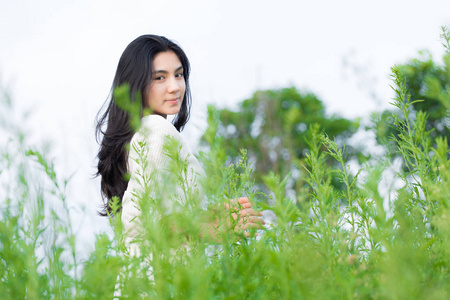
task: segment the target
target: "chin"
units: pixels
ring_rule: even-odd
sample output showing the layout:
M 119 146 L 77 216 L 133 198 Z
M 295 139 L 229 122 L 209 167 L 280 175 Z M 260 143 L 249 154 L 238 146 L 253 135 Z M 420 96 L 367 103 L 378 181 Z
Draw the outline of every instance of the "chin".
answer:
M 179 113 L 180 109 L 175 109 L 177 110 L 173 110 L 167 113 L 167 115 L 175 115 Z

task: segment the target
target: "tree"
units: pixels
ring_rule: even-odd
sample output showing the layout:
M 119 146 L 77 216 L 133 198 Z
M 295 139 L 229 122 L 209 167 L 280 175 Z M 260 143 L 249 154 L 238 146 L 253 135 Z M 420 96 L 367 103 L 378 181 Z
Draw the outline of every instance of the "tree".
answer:
M 291 188 L 297 190 L 299 184 L 297 180 L 301 173 L 300 163 L 307 152 L 307 128 L 313 124 L 318 124 L 323 131 L 331 138 L 336 140 L 340 145 L 357 130 L 359 123 L 334 115 L 330 117 L 326 115 L 323 103 L 312 93 L 302 94 L 294 87 L 276 90 L 256 91 L 251 98 L 240 103 L 238 111 L 231 111 L 227 109 L 219 110 L 218 135 L 224 138 L 225 150 L 231 163 L 236 162 L 239 156 L 240 149 L 246 149 L 248 157 L 254 163 L 254 179 L 257 184 L 261 184 L 264 176 L 271 171 L 283 177 L 290 173 L 292 174 Z M 347 148 L 349 154 L 354 154 L 353 148 Z
M 443 56 L 443 64 L 441 65 L 435 62 L 431 54 L 426 51 L 419 52 L 420 57 L 409 60 L 407 63 L 397 66 L 405 80 L 405 86 L 412 100 L 419 100 L 412 103 L 411 118 L 414 121 L 414 116 L 420 111 L 426 112 L 427 115 L 426 130 L 431 131 L 430 135 L 433 141 L 437 137 L 442 136 L 446 138 L 450 147 L 450 131 L 449 133 L 450 122 L 450 34 L 444 26 L 441 35 L 446 52 Z M 391 150 L 395 149 L 396 143 L 390 141 L 390 137 L 399 135 L 397 131 L 392 125 L 393 120 L 392 115 L 394 113 L 398 115 L 398 111 L 386 110 L 380 114 L 375 116 L 372 128 L 374 128 L 376 133 L 377 141 L 381 144 L 386 146 Z

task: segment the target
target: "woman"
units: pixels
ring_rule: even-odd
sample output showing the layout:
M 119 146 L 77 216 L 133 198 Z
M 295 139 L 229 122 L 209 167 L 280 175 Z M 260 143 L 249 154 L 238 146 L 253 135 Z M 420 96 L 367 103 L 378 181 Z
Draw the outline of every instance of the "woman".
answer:
M 112 198 L 117 196 L 122 212 L 122 219 L 127 239 L 131 240 L 140 232 L 141 228 L 136 219 L 142 214 L 134 199 L 138 192 L 143 192 L 142 183 L 139 179 L 143 171 L 138 161 L 144 152 L 146 161 L 140 161 L 147 166 L 146 174 L 152 175 L 153 196 L 161 198 L 161 194 L 165 192 L 162 176 L 171 160 L 164 152 L 167 136 L 179 144 L 179 155 L 187 164 L 188 171 L 185 175 L 185 180 L 197 188 L 197 182 L 204 172 L 195 157 L 190 153 L 186 144 L 181 137 L 180 132 L 188 121 L 191 103 L 189 81 L 190 65 L 184 51 L 176 44 L 164 37 L 155 35 L 143 35 L 131 42 L 121 56 L 113 83 L 112 91 L 123 85 L 128 85 L 131 104 L 140 103 L 141 128 L 137 131 L 132 128 L 130 114 L 118 105 L 113 92 L 106 110 L 99 120 L 96 128 L 98 136 L 103 135 L 99 153 L 98 173 L 101 177 L 101 191 L 105 200 L 102 215 L 106 216 L 112 212 Z M 237 214 L 232 214 L 235 219 L 240 215 L 240 230 L 260 227 L 263 222 L 259 217 L 261 214 L 253 210 L 248 198 L 240 198 L 230 202 L 238 204 Z M 216 224 L 213 222 L 204 224 L 202 234 L 212 233 Z M 164 204 L 169 214 L 173 206 L 170 199 L 164 199 Z M 172 124 L 167 119 L 167 115 L 176 115 Z M 151 115 L 145 115 L 146 110 L 150 111 Z M 141 145 L 141 151 L 134 146 Z M 131 145 L 129 152 L 127 145 Z M 130 179 L 126 180 L 128 173 Z

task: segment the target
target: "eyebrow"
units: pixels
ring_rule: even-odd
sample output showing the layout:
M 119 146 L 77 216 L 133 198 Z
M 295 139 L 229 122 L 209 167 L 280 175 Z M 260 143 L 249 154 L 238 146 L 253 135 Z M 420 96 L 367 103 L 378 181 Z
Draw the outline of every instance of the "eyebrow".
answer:
M 159 73 L 168 74 L 169 72 L 165 70 L 156 70 L 152 72 L 155 73 Z M 175 71 L 176 72 L 181 71 L 179 70 L 183 70 L 183 66 L 178 67 Z

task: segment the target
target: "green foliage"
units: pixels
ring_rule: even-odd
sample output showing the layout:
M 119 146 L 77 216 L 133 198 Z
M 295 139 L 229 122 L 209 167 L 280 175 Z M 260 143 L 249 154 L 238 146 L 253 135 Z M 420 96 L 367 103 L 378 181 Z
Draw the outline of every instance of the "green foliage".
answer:
M 450 142 L 450 117 L 449 113 L 450 109 L 450 49 L 448 46 L 450 42 L 449 33 L 445 27 L 443 27 L 441 36 L 444 46 L 447 50 L 442 59 L 443 65 L 436 63 L 430 53 L 425 51 L 420 53 L 420 57 L 411 60 L 405 64 L 397 66 L 398 70 L 402 75 L 407 93 L 410 94 L 412 99 L 419 100 L 412 103 L 409 111 L 410 115 L 409 118 L 413 120 L 420 111 L 427 113 L 425 128 L 429 131 L 432 138 L 431 143 L 435 143 L 434 139 L 440 137 L 446 137 L 448 142 Z M 385 110 L 383 113 L 373 116 L 373 127 L 375 130 L 378 142 L 385 145 L 388 145 L 390 150 L 396 147 L 395 143 L 389 142 L 389 138 L 392 134 L 396 135 L 400 133 L 392 126 L 394 121 L 393 114 L 403 117 L 403 112 L 397 111 Z
M 246 149 L 248 157 L 254 165 L 253 176 L 257 184 L 263 183 L 265 174 L 273 172 L 283 177 L 289 174 L 297 174 L 300 170 L 299 165 L 306 156 L 307 151 L 307 128 L 313 124 L 319 124 L 321 129 L 331 138 L 337 140 L 339 144 L 343 144 L 358 128 L 358 121 L 351 121 L 334 115 L 330 117 L 326 115 L 323 103 L 312 94 L 300 94 L 295 87 L 276 90 L 258 91 L 249 99 L 245 100 L 241 103 L 238 111 L 234 112 L 224 108 L 218 112 L 218 123 L 217 134 L 224 139 L 223 149 L 232 162 L 239 161 L 240 149 Z M 298 190 L 302 187 L 301 181 L 296 179 L 291 189 Z M 347 159 L 356 153 L 355 149 L 347 147 Z
M 179 143 L 168 139 L 164 152 L 171 158 L 166 175 L 147 172 L 149 168 L 145 142 L 131 145 L 139 156 L 141 190 L 134 193 L 135 206 L 143 213 L 135 221 L 141 224 L 142 232 L 132 241 L 128 240 L 118 210 L 118 199 L 113 199 L 110 221 L 115 233 L 113 238 L 101 233 L 96 238 L 94 250 L 83 260 L 76 254 L 76 240 L 64 190 L 69 181 L 60 179 L 51 162 L 41 151 L 27 145 L 27 139 L 19 130 L 13 131 L 22 138 L 11 138 L 1 147 L 0 166 L 0 206 L 0 293 L 3 299 L 111 299 L 120 292 L 120 299 L 429 299 L 448 299 L 450 295 L 450 173 L 449 150 L 447 137 L 427 128 L 427 113 L 418 111 L 413 114 L 417 99 L 409 95 L 401 67 L 393 68 L 393 87 L 396 94 L 392 104 L 401 112 L 392 116 L 392 124 L 398 134 L 390 136 L 406 167 L 395 173 L 398 190 L 386 190 L 385 177 L 394 171 L 389 167 L 393 158 L 386 156 L 383 163 L 368 161 L 356 175 L 349 170 L 345 149 L 337 134 L 323 134 L 324 123 L 311 121 L 304 133 L 305 150 L 295 163 L 305 174 L 295 200 L 285 191 L 292 180 L 287 169 L 279 173 L 281 166 L 261 176 L 269 192 L 263 193 L 255 188 L 252 176 L 251 151 L 240 151 L 238 160 L 229 161 L 227 150 L 231 141 L 218 132 L 223 129 L 221 113 L 235 119 L 240 114 L 209 109 L 209 126 L 204 136 L 210 150 L 200 155 L 206 174 L 202 183 L 204 196 L 187 181 L 187 162 L 179 154 Z M 247 196 L 254 207 L 264 210 L 269 222 L 265 229 L 250 230 L 250 238 L 236 228 L 239 221 L 232 217 L 233 209 L 223 209 L 229 199 Z M 297 115 L 276 107 L 291 119 L 280 122 L 266 138 L 273 138 L 278 130 L 295 128 Z M 297 103 L 302 101 L 295 90 L 285 90 L 292 102 Z M 320 103 L 311 98 L 311 110 L 322 111 Z M 216 224 L 210 236 L 204 232 L 204 224 Z M 236 128 L 243 139 L 245 128 Z M 333 181 L 339 181 L 344 188 L 337 188 Z M 205 210 L 203 199 L 208 199 L 209 207 Z M 260 135 L 253 139 L 261 143 L 264 138 Z M 288 131 L 285 138 L 289 139 L 295 133 Z M 55 210 L 55 202 L 63 209 Z M 250 112 L 245 110 L 249 117 L 256 118 Z M 168 210 L 167 199 L 172 204 Z

